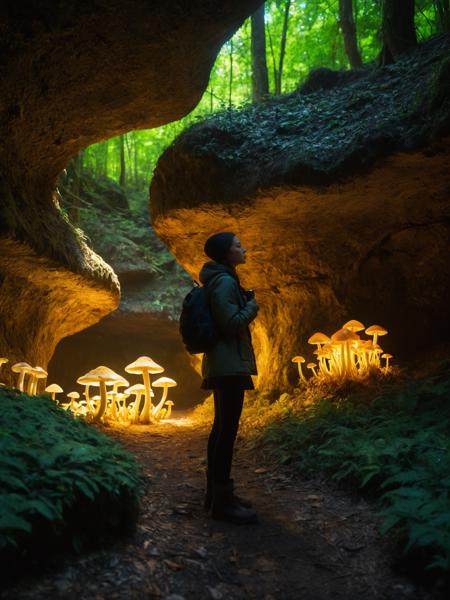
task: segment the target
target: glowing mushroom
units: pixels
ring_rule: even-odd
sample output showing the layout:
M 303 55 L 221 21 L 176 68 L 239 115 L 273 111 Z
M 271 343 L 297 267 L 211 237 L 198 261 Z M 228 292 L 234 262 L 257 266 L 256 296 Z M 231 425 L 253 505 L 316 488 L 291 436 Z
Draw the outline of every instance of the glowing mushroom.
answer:
M 385 354 L 382 354 L 381 358 L 384 358 L 386 362 L 385 365 L 385 371 L 388 371 L 389 369 L 389 359 L 393 358 L 393 356 L 392 355 L 388 353 L 383 353 Z
M 55 401 L 56 399 L 56 394 L 58 393 L 62 393 L 64 390 L 58 384 L 54 383 L 52 384 L 51 384 L 45 388 L 45 392 L 50 393 L 51 395 L 52 400 Z
M 126 394 L 134 394 L 135 398 L 132 410 L 131 417 L 131 423 L 136 424 L 139 420 L 139 416 L 141 400 L 142 395 L 145 394 L 145 388 L 144 384 L 136 384 L 124 390 Z
M 317 374 L 315 370 L 317 366 L 315 363 L 311 362 L 306 365 L 308 369 L 312 370 L 315 376 L 317 377 Z
M 308 343 L 313 345 L 317 345 L 320 349 L 323 345 L 330 342 L 330 338 L 324 334 L 320 332 L 316 332 L 308 339 Z
M 304 357 L 299 355 L 300 356 L 297 356 L 293 357 L 291 362 L 296 363 L 297 363 L 298 370 L 300 379 L 305 383 L 307 383 L 307 381 L 302 371 L 301 364 L 306 362 L 305 358 Z
M 38 381 L 42 379 L 46 380 L 48 373 L 41 367 L 37 366 L 30 372 L 30 379 L 28 387 L 28 393 L 31 395 L 35 395 L 37 392 Z
M 108 393 L 108 397 L 109 397 L 111 401 L 110 405 L 111 411 L 111 415 L 114 420 L 118 420 L 117 402 L 118 404 L 122 395 L 119 392 L 119 388 L 130 385 L 128 381 L 124 377 L 118 376 L 120 377 L 113 385 L 113 389 Z M 119 409 L 120 411 L 120 404 Z
M 365 326 L 360 322 L 356 320 L 351 320 L 347 322 L 341 327 L 344 329 L 348 329 L 354 333 L 356 333 L 365 329 Z
M 100 389 L 100 400 L 93 412 L 93 418 L 98 421 L 104 414 L 107 404 L 107 385 L 111 385 L 118 381 L 123 379 L 122 377 L 106 366 L 99 366 L 83 376 L 84 383 L 88 382 L 92 385 L 99 385 Z
M 78 384 L 85 386 L 84 394 L 89 411 L 94 415 L 95 410 L 90 395 L 89 390 L 90 386 L 96 384 L 96 380 L 95 382 L 90 375 L 90 371 L 88 373 L 80 377 L 76 380 Z
M 150 374 L 160 373 L 164 371 L 164 368 L 159 365 L 149 357 L 145 356 L 141 356 L 132 363 L 125 367 L 125 371 L 129 373 L 141 374 L 142 375 L 145 388 L 145 403 L 140 419 L 142 423 L 151 423 L 151 418 L 152 405 L 151 398 L 151 391 Z
M 385 335 L 389 332 L 381 326 L 377 325 L 373 325 L 364 330 L 367 335 L 373 336 L 373 344 L 376 345 L 378 340 L 378 336 L 383 336 Z
M 348 329 L 341 328 L 331 336 L 332 343 L 338 348 L 339 352 L 340 374 L 343 375 L 348 375 L 352 373 L 352 364 L 350 353 L 350 342 L 360 339 L 359 337 Z
M 69 393 L 68 392 L 67 396 L 70 400 L 69 405 L 69 407 L 72 411 L 72 409 L 77 408 L 78 403 L 77 400 L 79 400 L 80 396 L 79 392 L 73 391 Z
M 158 405 L 154 407 L 152 411 L 152 415 L 157 418 L 167 398 L 169 388 L 177 386 L 177 382 L 171 378 L 165 377 L 161 377 L 153 382 L 153 387 L 163 387 L 163 392 L 162 397 Z
M 23 392 L 24 388 L 25 376 L 30 373 L 34 369 L 31 365 L 25 362 L 20 362 L 12 365 L 11 370 L 15 373 L 19 374 L 17 386 L 18 389 Z
M 169 400 L 167 401 L 166 402 L 167 410 L 164 416 L 165 419 L 169 419 L 171 415 L 172 407 L 174 405 L 173 401 Z

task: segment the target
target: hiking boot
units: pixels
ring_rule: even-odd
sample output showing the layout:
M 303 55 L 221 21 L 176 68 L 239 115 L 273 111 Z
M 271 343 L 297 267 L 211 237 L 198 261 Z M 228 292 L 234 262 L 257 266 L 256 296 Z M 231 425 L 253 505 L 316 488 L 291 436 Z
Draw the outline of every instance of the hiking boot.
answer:
M 211 507 L 212 499 L 212 481 L 207 472 L 207 483 L 205 496 L 204 503 L 204 507 L 205 511 L 209 511 Z M 246 508 L 252 508 L 252 502 L 249 500 L 236 495 L 233 490 L 233 497 L 235 502 Z M 234 483 L 233 479 L 230 479 L 231 484 L 234 489 Z
M 236 501 L 233 492 L 233 483 L 231 479 L 227 483 L 213 482 L 213 492 L 211 506 L 211 515 L 213 519 L 226 521 L 238 524 L 247 524 L 254 523 L 258 520 L 256 511 L 252 509 L 244 507 Z

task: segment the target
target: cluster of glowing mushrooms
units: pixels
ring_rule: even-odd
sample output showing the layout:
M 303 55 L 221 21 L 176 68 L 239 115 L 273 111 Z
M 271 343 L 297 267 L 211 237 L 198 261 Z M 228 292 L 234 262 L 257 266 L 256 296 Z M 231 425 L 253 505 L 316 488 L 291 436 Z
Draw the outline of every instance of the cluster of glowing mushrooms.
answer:
M 76 415 L 88 418 L 95 421 L 104 420 L 135 424 L 140 423 L 147 424 L 170 418 L 173 404 L 168 398 L 168 389 L 177 385 L 176 381 L 167 377 L 160 377 L 151 383 L 151 375 L 162 373 L 165 369 L 147 356 L 141 356 L 125 367 L 125 371 L 130 374 L 141 375 L 143 382 L 131 385 L 127 379 L 105 366 L 99 366 L 78 378 L 77 383 L 85 387 L 83 399 L 78 392 L 74 391 L 67 394 L 68 402 L 60 405 L 64 408 L 69 409 Z M 11 370 L 18 375 L 17 388 L 21 391 L 25 391 L 30 395 L 36 395 L 38 388 L 39 380 L 46 380 L 48 374 L 42 367 L 33 367 L 27 363 L 21 362 L 12 365 Z M 56 400 L 57 395 L 65 392 L 58 384 L 54 383 L 45 387 L 45 392 L 51 395 L 52 399 Z M 162 388 L 161 398 L 155 405 L 151 399 L 156 396 L 152 388 Z M 99 388 L 99 394 L 91 395 L 90 387 Z M 9 360 L 5 358 L 0 358 L 0 367 Z
M 388 333 L 384 327 L 377 325 L 373 325 L 367 328 L 357 320 L 350 320 L 329 337 L 323 333 L 319 332 L 315 333 L 309 338 L 308 343 L 317 347 L 313 353 L 317 358 L 317 362 L 307 362 L 303 356 L 295 356 L 291 361 L 297 364 L 300 380 L 304 383 L 308 382 L 301 367 L 303 363 L 311 373 L 310 380 L 323 382 L 342 381 L 348 379 L 362 379 L 372 372 L 378 371 L 387 374 L 390 370 L 389 361 L 393 356 L 385 353 L 378 343 L 378 338 Z M 371 338 L 362 340 L 358 332 L 364 331 Z

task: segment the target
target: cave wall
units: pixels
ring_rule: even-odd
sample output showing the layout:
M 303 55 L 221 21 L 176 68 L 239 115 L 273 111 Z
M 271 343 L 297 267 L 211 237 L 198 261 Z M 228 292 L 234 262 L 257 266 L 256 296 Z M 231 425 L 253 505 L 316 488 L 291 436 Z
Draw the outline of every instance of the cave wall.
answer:
M 167 209 L 169 197 L 165 196 L 165 211 L 161 212 L 161 205 L 154 207 L 159 214 L 154 223 L 156 230 L 192 276 L 196 276 L 206 258 L 202 250 L 206 237 L 219 230 L 232 230 L 239 236 L 247 250 L 247 263 L 239 267 L 240 278 L 246 287 L 255 289 L 260 310 L 252 329 L 259 371 L 258 386 L 265 389 L 280 389 L 297 381 L 296 368 L 289 360 L 296 354 L 307 355 L 311 361 L 313 348 L 307 344 L 308 336 L 319 330 L 330 335 L 350 319 L 358 319 L 368 326 L 375 323 L 384 325 L 390 333 L 379 341 L 384 349 L 394 355 L 394 362 L 402 364 L 423 348 L 450 340 L 450 263 L 447 258 L 450 245 L 450 163 L 449 138 L 441 141 L 435 152 L 404 152 L 385 158 L 367 172 L 327 186 L 316 185 L 275 187 L 262 190 L 246 201 L 221 203 L 207 202 L 194 207 Z M 155 182 L 153 201 L 165 192 Z
M 213 0 L 169 0 L 161 4 L 144 0 L 111 0 L 106 3 L 84 0 L 75 3 L 62 0 L 28 3 L 5 0 L 0 5 L 0 237 L 2 245 L 0 260 L 0 351 L 13 359 L 27 359 L 45 366 L 59 337 L 87 327 L 118 306 L 120 288 L 113 271 L 84 243 L 82 235 L 67 220 L 59 205 L 57 178 L 69 159 L 86 146 L 133 129 L 156 127 L 180 118 L 194 108 L 207 85 L 211 67 L 221 46 L 259 4 L 261 0 L 232 0 L 224 4 Z M 57 294 L 42 274 L 48 272 L 51 280 L 56 270 L 64 293 Z M 33 326 L 29 328 L 29 318 L 11 317 L 12 306 L 19 315 L 34 315 Z M 50 313 L 62 311 L 64 324 L 59 326 Z

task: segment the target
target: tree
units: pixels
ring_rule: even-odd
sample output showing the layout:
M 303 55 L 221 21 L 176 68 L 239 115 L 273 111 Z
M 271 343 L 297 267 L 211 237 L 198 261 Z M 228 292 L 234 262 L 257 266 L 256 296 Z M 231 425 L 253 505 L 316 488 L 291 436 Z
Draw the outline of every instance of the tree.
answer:
M 281 94 L 281 87 L 283 67 L 284 60 L 286 48 L 286 43 L 288 27 L 289 19 L 289 13 L 291 2 L 291 0 L 286 0 L 284 13 L 283 26 L 281 40 L 279 62 L 278 68 L 276 72 L 275 85 L 275 94 Z
M 120 155 L 120 170 L 119 183 L 122 188 L 125 188 L 126 182 L 126 172 L 125 149 L 125 134 L 120 136 L 119 135 Z
M 417 44 L 417 39 L 414 20 L 415 10 L 415 4 L 414 0 L 382 0 L 382 33 L 383 45 L 380 57 L 381 64 L 385 65 L 394 62 L 403 53 Z
M 435 0 L 436 10 L 438 17 L 439 28 L 441 32 L 450 32 L 450 0 Z
M 339 20 L 341 29 L 343 34 L 345 50 L 349 60 L 350 66 L 353 68 L 357 68 L 362 66 L 362 61 L 357 42 L 357 36 L 355 23 L 353 13 L 353 0 L 339 0 Z
M 251 17 L 251 45 L 252 67 L 252 99 L 254 103 L 262 102 L 269 94 L 269 86 L 266 55 L 265 18 L 265 7 L 263 3 Z

